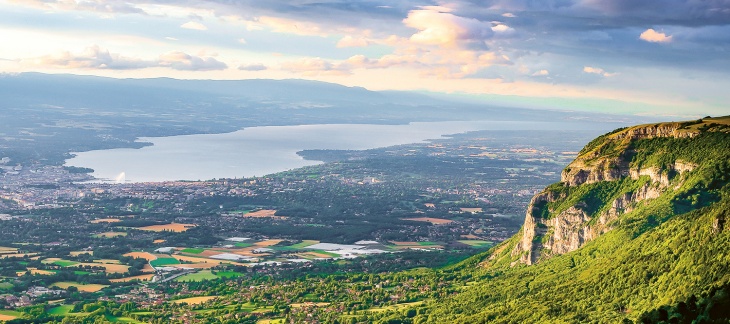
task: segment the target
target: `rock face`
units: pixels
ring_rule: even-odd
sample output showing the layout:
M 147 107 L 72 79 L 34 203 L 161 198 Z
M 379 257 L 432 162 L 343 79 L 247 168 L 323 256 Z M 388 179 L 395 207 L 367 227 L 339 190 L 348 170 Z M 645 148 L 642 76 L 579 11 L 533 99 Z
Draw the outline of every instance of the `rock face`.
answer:
M 575 186 L 586 183 L 593 183 L 601 181 L 613 181 L 631 175 L 632 177 L 638 172 L 652 173 L 650 169 L 640 170 L 630 170 L 630 162 L 633 151 L 627 148 L 620 151 L 616 157 L 605 157 L 599 149 L 580 156 L 564 169 L 561 175 L 561 181 L 570 186 Z M 649 125 L 631 128 L 609 136 L 607 140 L 616 143 L 622 143 L 625 147 L 631 141 L 661 137 L 690 138 L 697 136 L 699 132 L 682 129 L 682 123 L 665 123 L 656 125 Z M 673 166 L 669 166 L 668 173 L 664 176 L 670 178 L 673 172 L 683 172 L 694 167 L 694 165 L 676 161 Z M 654 176 L 660 177 L 662 175 L 654 174 Z
M 700 133 L 697 131 L 690 131 L 683 129 L 683 123 L 660 123 L 662 124 L 650 125 L 646 125 L 639 127 L 635 127 L 619 133 L 614 136 L 615 139 L 633 139 L 631 140 L 663 137 L 686 138 L 691 138 L 696 136 Z
M 677 176 L 694 169 L 696 165 L 681 161 L 676 161 L 662 169 L 655 167 L 631 169 L 629 157 L 631 152 L 619 152 L 618 157 L 601 158 L 590 152 L 585 156 L 580 156 L 565 169 L 561 176 L 563 184 L 567 186 L 579 186 L 604 181 L 615 181 L 627 177 L 635 180 L 647 175 L 651 180 L 632 192 L 625 193 L 612 201 L 608 209 L 592 217 L 586 212 L 588 206 L 582 202 L 568 208 L 556 215 L 546 218 L 548 205 L 566 198 L 559 193 L 548 189 L 534 196 L 527 210 L 521 238 L 512 251 L 512 256 L 518 256 L 521 263 L 532 264 L 543 258 L 576 250 L 585 244 L 612 229 L 611 223 L 623 214 L 632 211 L 639 202 L 656 198 L 669 188 L 671 181 Z M 673 136 L 692 137 L 694 133 L 678 132 L 676 128 L 668 127 L 650 127 L 644 128 L 633 128 L 614 135 L 610 140 L 616 141 L 633 140 L 640 138 L 663 137 Z

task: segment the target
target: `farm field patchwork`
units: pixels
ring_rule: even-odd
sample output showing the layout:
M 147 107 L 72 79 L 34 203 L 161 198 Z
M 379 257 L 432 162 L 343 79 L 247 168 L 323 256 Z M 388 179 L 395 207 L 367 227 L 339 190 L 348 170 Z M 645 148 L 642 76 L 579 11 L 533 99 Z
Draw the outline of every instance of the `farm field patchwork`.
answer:
M 403 218 L 403 220 L 407 220 L 423 222 L 428 222 L 434 225 L 441 225 L 448 224 L 453 222 L 453 220 L 443 219 L 439 218 L 425 217 L 419 217 L 415 218 Z
M 126 236 L 129 234 L 125 232 L 102 232 L 104 233 L 100 233 L 92 235 L 92 237 L 97 238 L 111 238 L 121 236 Z
M 180 264 L 180 263 L 177 258 L 169 257 L 165 257 L 163 258 L 159 258 L 149 261 L 150 265 L 154 267 L 158 267 L 168 265 L 173 265 Z
M 51 285 L 53 287 L 57 287 L 63 289 L 67 289 L 72 286 L 77 288 L 79 291 L 90 292 L 96 292 L 106 287 L 107 287 L 107 285 L 95 284 L 83 284 L 75 282 L 58 282 Z
M 16 311 L 6 310 L 0 310 L 0 321 L 9 321 L 18 318 L 22 316 L 22 313 Z
M 171 224 L 154 225 L 136 228 L 145 231 L 164 232 L 162 231 L 179 232 L 184 232 L 191 228 L 195 227 L 197 225 L 193 224 L 169 223 Z
M 193 297 L 181 299 L 170 301 L 171 303 L 176 304 L 181 304 L 186 303 L 192 305 L 201 304 L 206 302 L 217 298 L 217 296 L 200 296 L 198 297 Z
M 493 242 L 489 241 L 481 240 L 459 240 L 458 242 L 472 246 L 477 247 L 482 247 L 489 246 L 493 245 Z
M 149 261 L 152 260 L 157 259 L 157 256 L 147 252 L 130 252 L 123 255 L 125 256 L 135 258 L 141 258 L 145 259 Z
M 94 224 L 103 223 L 112 223 L 121 222 L 121 220 L 117 218 L 105 218 L 101 219 L 97 219 L 89 221 L 89 222 Z
M 130 277 L 115 279 L 110 279 L 110 282 L 114 283 L 125 282 L 136 281 L 134 280 L 143 281 L 147 281 L 151 280 L 154 276 L 154 274 L 146 274 L 144 275 L 134 276 Z
M 213 272 L 209 270 L 203 270 L 198 272 L 184 275 L 173 280 L 180 282 L 191 281 L 198 281 L 218 279 L 219 277 L 215 274 L 211 273 Z

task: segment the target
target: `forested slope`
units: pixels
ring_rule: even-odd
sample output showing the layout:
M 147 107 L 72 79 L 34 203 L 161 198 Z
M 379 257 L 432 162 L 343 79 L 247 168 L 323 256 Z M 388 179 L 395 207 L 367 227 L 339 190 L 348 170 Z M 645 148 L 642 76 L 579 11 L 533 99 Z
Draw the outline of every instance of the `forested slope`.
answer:
M 728 298 L 723 297 L 730 282 L 730 191 L 730 119 L 725 117 L 690 122 L 643 125 L 615 131 L 592 141 L 563 173 L 563 182 L 550 186 L 536 196 L 528 210 L 524 227 L 516 236 L 484 254 L 476 256 L 447 271 L 473 274 L 473 282 L 457 293 L 432 303 L 427 313 L 414 318 L 414 322 L 511 323 L 544 322 L 558 323 L 644 321 L 648 322 L 706 320 L 713 318 L 722 323 L 727 323 Z M 683 317 L 680 310 L 687 313 L 687 300 L 693 300 L 695 313 Z

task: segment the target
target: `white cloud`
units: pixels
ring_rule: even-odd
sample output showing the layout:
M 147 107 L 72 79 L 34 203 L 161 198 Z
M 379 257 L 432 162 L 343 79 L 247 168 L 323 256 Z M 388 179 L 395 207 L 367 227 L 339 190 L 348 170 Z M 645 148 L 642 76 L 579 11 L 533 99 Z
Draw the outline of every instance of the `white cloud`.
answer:
M 159 66 L 173 68 L 171 69 L 186 71 L 202 71 L 223 70 L 228 67 L 226 64 L 212 57 L 207 57 L 195 56 L 179 51 L 174 51 L 159 56 Z
M 190 21 L 180 25 L 181 28 L 195 30 L 204 31 L 208 29 L 206 26 L 199 22 L 195 21 Z
M 419 30 L 409 38 L 416 43 L 430 45 L 437 45 L 447 47 L 455 47 L 461 42 L 467 42 L 482 41 L 491 37 L 493 34 L 491 23 L 487 22 L 483 22 L 473 18 L 467 18 L 455 15 L 440 8 L 429 7 L 423 9 L 410 11 L 407 17 L 402 22 L 407 26 Z
M 156 59 L 145 59 L 126 56 L 117 53 L 113 53 L 97 45 L 94 45 L 86 48 L 83 52 L 75 53 L 64 51 L 55 55 L 48 55 L 26 60 L 22 60 L 22 63 L 27 63 L 35 66 L 68 69 L 103 70 L 132 70 L 156 67 L 165 67 L 176 70 L 185 71 L 201 71 L 222 70 L 227 68 L 226 64 L 212 57 L 196 56 L 177 51 L 168 53 L 161 55 Z
M 143 60 L 138 58 L 126 57 L 119 54 L 111 53 L 108 50 L 100 48 L 97 44 L 86 48 L 82 53 L 72 53 L 68 51 L 61 52 L 60 54 L 43 56 L 30 60 L 31 64 L 39 66 L 48 66 L 58 68 L 83 69 L 111 69 L 115 70 L 138 69 L 155 66 L 155 62 Z
M 544 69 L 537 71 L 532 74 L 532 76 L 547 76 L 549 75 L 549 71 Z
M 595 74 L 600 75 L 604 77 L 611 77 L 616 75 L 619 73 L 610 73 L 601 68 L 588 66 L 586 66 L 582 69 L 584 73 Z
M 351 74 L 350 67 L 346 64 L 327 61 L 318 57 L 313 58 L 305 58 L 293 61 L 285 62 L 280 65 L 280 69 L 285 71 L 297 73 L 307 76 L 326 75 L 347 75 Z
M 245 44 L 243 45 L 247 44 L 247 43 L 246 39 L 243 38 L 239 38 L 238 41 L 240 44 Z
M 345 36 L 339 40 L 336 46 L 339 48 L 350 47 L 365 47 L 369 45 L 370 45 L 370 41 L 368 39 L 360 37 L 353 37 L 349 35 Z
M 641 39 L 648 42 L 655 42 L 662 43 L 671 42 L 672 40 L 672 36 L 667 36 L 667 34 L 660 32 L 658 32 L 653 29 L 647 29 L 647 30 L 641 33 L 640 35 L 640 39 Z
M 115 13 L 124 14 L 136 13 L 137 14 L 146 14 L 146 12 L 137 6 L 128 2 L 124 1 L 87 0 L 83 1 L 59 0 L 10 0 L 11 3 L 44 9 L 45 10 L 75 10 L 95 12 L 111 14 Z

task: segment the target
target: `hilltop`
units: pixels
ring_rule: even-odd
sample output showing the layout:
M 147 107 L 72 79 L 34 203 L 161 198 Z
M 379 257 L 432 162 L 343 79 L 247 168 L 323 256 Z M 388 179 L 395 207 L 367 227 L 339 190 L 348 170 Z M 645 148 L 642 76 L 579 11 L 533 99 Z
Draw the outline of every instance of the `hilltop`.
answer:
M 474 276 L 473 283 L 452 298 L 447 298 L 433 304 L 427 318 L 430 322 L 498 323 L 553 322 L 655 322 L 675 317 L 674 322 L 690 322 L 695 318 L 727 318 L 728 294 L 730 281 L 730 233 L 727 222 L 730 210 L 730 116 L 683 122 L 648 124 L 615 130 L 590 142 L 562 172 L 561 182 L 549 186 L 533 198 L 528 208 L 524 225 L 518 234 L 488 252 L 474 257 L 447 271 Z M 691 313 L 685 308 L 690 304 L 695 307 Z

